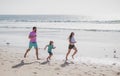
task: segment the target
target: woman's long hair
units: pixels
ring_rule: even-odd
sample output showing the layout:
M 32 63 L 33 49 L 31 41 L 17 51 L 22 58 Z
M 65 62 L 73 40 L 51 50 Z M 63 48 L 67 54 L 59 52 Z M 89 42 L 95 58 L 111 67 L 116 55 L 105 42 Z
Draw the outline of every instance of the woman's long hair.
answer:
M 70 43 L 71 41 L 71 39 L 74 33 L 75 32 L 71 32 L 71 35 L 70 33 L 68 40 L 69 38 Z

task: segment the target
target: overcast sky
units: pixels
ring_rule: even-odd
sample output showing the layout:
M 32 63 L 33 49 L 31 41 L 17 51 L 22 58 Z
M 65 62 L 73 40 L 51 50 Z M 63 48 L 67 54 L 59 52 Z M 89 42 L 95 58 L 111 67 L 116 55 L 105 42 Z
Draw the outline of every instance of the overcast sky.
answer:
M 76 15 L 80 15 L 93 16 L 114 17 L 120 17 L 120 0 L 0 0 L 0 14 L 61 14 Z

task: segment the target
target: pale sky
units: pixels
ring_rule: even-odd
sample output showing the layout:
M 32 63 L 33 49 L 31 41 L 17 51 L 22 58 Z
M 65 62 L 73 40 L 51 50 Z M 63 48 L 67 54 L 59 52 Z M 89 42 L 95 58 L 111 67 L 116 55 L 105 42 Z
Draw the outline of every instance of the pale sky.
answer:
M 74 15 L 80 15 L 93 16 L 110 17 L 116 17 L 120 18 L 120 0 L 0 0 L 0 14 L 57 14 Z

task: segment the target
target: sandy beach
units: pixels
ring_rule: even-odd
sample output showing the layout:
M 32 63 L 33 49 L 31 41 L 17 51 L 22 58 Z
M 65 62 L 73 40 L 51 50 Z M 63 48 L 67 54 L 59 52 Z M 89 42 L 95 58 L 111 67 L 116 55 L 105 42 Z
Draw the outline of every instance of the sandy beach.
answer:
M 115 62 L 112 62 L 114 63 L 108 65 L 106 64 L 95 64 L 94 62 L 94 64 L 89 61 L 87 62 L 74 62 L 72 61 L 64 62 L 64 58 L 61 62 L 61 60 L 57 60 L 53 59 L 49 62 L 46 62 L 46 58 L 44 58 L 43 56 L 41 60 L 36 60 L 35 57 L 30 58 L 29 55 L 25 60 L 23 57 L 23 53 L 20 48 L 13 48 L 8 46 L 6 47 L 0 47 L 0 72 L 1 76 L 41 76 L 39 75 L 46 76 L 120 76 L 120 67 L 119 63 Z M 15 51 L 17 52 L 14 52 Z

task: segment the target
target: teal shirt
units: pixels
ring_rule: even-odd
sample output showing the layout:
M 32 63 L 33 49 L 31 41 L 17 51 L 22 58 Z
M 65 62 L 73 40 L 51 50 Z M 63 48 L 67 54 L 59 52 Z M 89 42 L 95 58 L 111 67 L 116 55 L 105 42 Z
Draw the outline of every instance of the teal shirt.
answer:
M 53 45 L 48 45 L 48 52 L 52 52 L 53 47 L 54 49 Z

